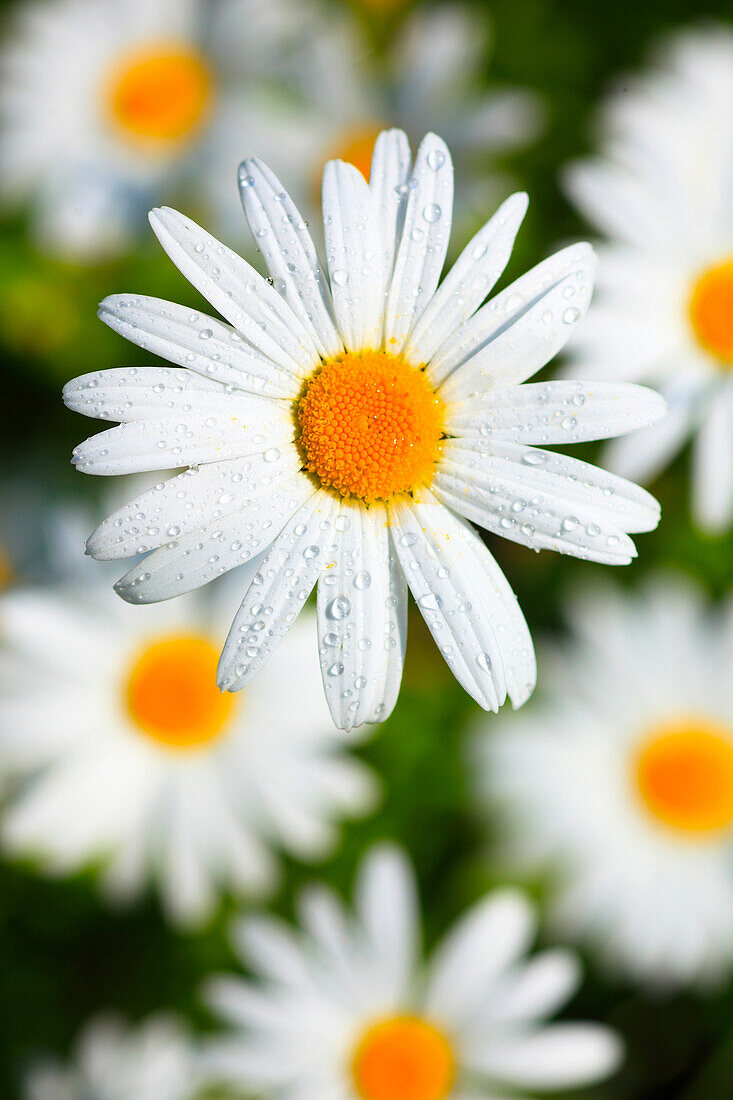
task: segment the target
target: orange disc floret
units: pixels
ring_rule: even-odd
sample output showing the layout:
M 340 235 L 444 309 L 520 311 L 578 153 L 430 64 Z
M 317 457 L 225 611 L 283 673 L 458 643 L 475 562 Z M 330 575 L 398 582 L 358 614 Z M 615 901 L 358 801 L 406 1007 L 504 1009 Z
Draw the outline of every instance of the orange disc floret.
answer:
M 170 43 L 155 43 L 134 51 L 120 60 L 109 82 L 109 106 L 113 121 L 126 135 L 139 141 L 163 145 L 179 142 L 199 129 L 207 114 L 212 92 L 212 76 L 203 59 L 184 44 Z
M 334 146 L 333 156 L 351 164 L 358 169 L 368 182 L 370 177 L 371 162 L 376 142 L 382 127 L 374 125 L 367 125 L 345 133 L 338 144 Z
M 417 1017 L 403 1016 L 386 1019 L 373 1024 L 362 1037 L 357 1047 L 352 1064 L 353 1079 L 358 1095 L 364 1100 L 446 1100 L 452 1089 L 455 1073 L 454 1054 L 448 1039 L 432 1025 Z
M 726 366 L 733 366 L 733 257 L 706 270 L 695 283 L 691 296 L 689 305 L 691 322 L 698 340 L 707 351 Z
M 709 720 L 692 718 L 673 721 L 653 731 L 643 744 L 635 762 L 638 789 L 647 808 L 662 823 L 692 834 L 702 834 L 729 828 L 733 825 L 733 737 L 731 731 Z
M 129 672 L 125 687 L 126 704 L 129 717 L 143 734 L 170 749 L 181 750 L 195 749 L 218 738 L 224 731 L 230 719 L 235 697 L 217 688 L 216 674 L 219 651 L 208 639 L 197 635 L 177 634 L 153 640 L 139 652 Z
M 443 423 L 443 403 L 430 385 L 424 373 L 401 358 L 377 351 L 363 351 L 358 353 L 348 353 L 323 365 L 308 383 L 297 407 L 297 418 L 300 430 L 299 444 L 305 468 L 319 479 L 321 485 L 343 496 L 355 496 L 368 502 L 408 492 L 430 480 L 438 457 Z

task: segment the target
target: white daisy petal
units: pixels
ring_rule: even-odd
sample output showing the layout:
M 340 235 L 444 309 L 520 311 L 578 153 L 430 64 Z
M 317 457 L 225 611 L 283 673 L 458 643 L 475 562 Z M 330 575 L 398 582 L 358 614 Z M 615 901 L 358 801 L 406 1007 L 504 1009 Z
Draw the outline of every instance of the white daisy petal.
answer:
M 283 296 L 308 332 L 319 354 L 332 358 L 343 349 L 334 321 L 331 295 L 305 222 L 277 178 L 266 165 L 257 158 L 246 158 L 240 167 L 240 192 L 245 213 L 254 237 L 276 286 L 283 285 Z
M 659 508 L 643 491 L 581 463 L 528 447 L 525 442 L 578 441 L 630 430 L 659 417 L 664 401 L 642 388 L 565 382 L 524 388 L 517 385 L 559 350 L 589 302 L 595 259 L 589 245 L 571 247 L 551 257 L 482 307 L 481 303 L 506 264 L 528 198 L 514 194 L 471 242 L 438 291 L 452 221 L 453 169 L 446 145 L 431 132 L 423 140 L 409 181 L 410 150 L 402 130 L 382 133 L 374 146 L 372 183 L 344 159 L 329 161 L 324 172 L 323 205 L 331 289 L 301 216 L 274 174 L 255 157 L 240 164 L 240 190 L 245 212 L 272 276 L 265 283 L 250 266 L 188 219 L 165 207 L 152 212 L 151 224 L 175 263 L 234 326 L 156 299 L 117 297 L 103 301 L 99 316 L 123 335 L 187 370 L 97 372 L 67 385 L 64 396 L 72 408 L 121 423 L 77 447 L 73 462 L 86 473 L 109 474 L 212 465 L 190 486 L 184 477 L 118 510 L 88 541 L 89 552 L 105 559 L 152 551 L 118 582 L 118 591 L 131 603 L 170 599 L 270 550 L 251 584 L 221 656 L 220 683 L 234 691 L 247 684 L 285 634 L 320 576 L 318 607 L 322 678 L 333 718 L 344 729 L 387 716 L 396 702 L 404 656 L 406 582 L 455 674 L 482 707 L 497 710 L 507 696 L 519 707 L 533 690 L 536 673 L 532 642 L 514 595 L 468 519 L 517 541 L 611 563 L 629 562 L 636 552 L 627 532 L 652 528 Z M 312 849 L 331 840 L 328 826 L 285 793 L 271 807 L 283 835 Z M 274 460 L 269 485 L 260 466 Z M 337 514 L 353 526 L 332 527 Z
M 444 507 L 428 491 L 421 491 L 420 501 L 393 503 L 390 508 L 394 544 L 413 595 L 444 657 L 463 686 L 485 709 L 498 709 L 509 688 L 514 705 L 520 705 L 531 691 L 534 683 L 534 655 L 527 627 L 509 588 L 488 551 L 474 530 Z
M 397 128 L 380 133 L 375 144 L 371 165 L 369 186 L 374 195 L 382 237 L 383 270 L 387 281 L 391 280 L 397 246 L 400 238 L 407 195 L 407 185 L 411 164 L 411 152 L 406 134 Z
M 76 1100 L 80 1097 L 115 1096 L 116 1100 L 186 1100 L 200 1085 L 197 1052 L 183 1025 L 175 1017 L 161 1016 L 151 1017 L 130 1029 L 114 1016 L 95 1017 L 84 1029 L 76 1041 L 73 1057 L 67 1066 L 45 1058 L 29 1067 L 21 1094 L 29 1100 Z
M 323 177 L 323 214 L 326 249 L 335 314 L 340 334 L 347 349 L 378 348 L 381 344 L 385 292 L 380 229 L 373 195 L 364 177 L 353 165 L 338 161 L 329 161 L 325 167 Z
M 733 36 L 722 27 L 683 31 L 665 43 L 649 72 L 624 83 L 623 94 L 611 95 L 602 112 L 601 147 L 596 155 L 566 168 L 564 178 L 568 192 L 582 212 L 603 234 L 598 310 L 593 309 L 567 369 L 575 377 L 604 376 L 652 383 L 669 401 L 670 415 L 652 430 L 614 444 L 603 455 L 619 473 L 647 480 L 657 476 L 676 456 L 689 436 L 692 440 L 692 512 L 700 525 L 714 531 L 728 528 L 733 517 L 733 460 L 730 447 L 731 416 L 722 410 L 718 389 L 727 385 L 731 356 L 730 308 L 731 202 L 733 132 L 726 106 L 733 93 Z
M 664 395 L 668 403 L 668 413 L 661 419 L 643 432 L 614 440 L 604 448 L 602 456 L 604 465 L 619 476 L 632 479 L 641 483 L 649 483 L 680 450 L 696 425 L 697 415 L 696 410 L 698 394 L 672 392 L 665 386 Z
M 453 196 L 453 169 L 449 151 L 442 140 L 433 134 L 427 134 L 418 150 L 406 205 L 401 238 L 397 251 L 392 279 L 387 297 L 385 321 L 385 348 L 392 354 L 400 354 L 415 323 L 435 293 L 446 256 L 451 228 Z
M 292 441 L 294 433 L 293 422 L 287 411 L 268 401 L 258 405 L 252 401 L 245 402 L 239 410 L 235 401 L 231 401 L 227 411 L 203 411 L 181 416 L 130 422 L 105 430 L 76 447 L 73 452 L 73 464 L 83 472 L 96 475 L 124 474 L 178 468 L 261 453 L 269 447 L 274 449 Z
M 269 451 L 244 458 L 211 463 L 190 468 L 144 492 L 114 512 L 98 526 L 87 541 L 87 553 L 99 560 L 114 560 L 148 552 L 174 539 L 204 526 L 207 518 L 218 520 L 232 512 L 245 508 L 279 490 L 283 481 L 292 478 L 299 469 L 300 461 L 295 448 L 282 448 L 277 458 Z
M 491 1019 L 502 1024 L 534 1021 L 554 1014 L 570 999 L 580 984 L 581 978 L 581 968 L 577 955 L 564 949 L 555 949 L 545 951 L 525 963 L 520 964 L 507 974 L 506 981 L 492 1008 Z
M 237 331 L 219 320 L 163 300 L 142 296 L 112 295 L 100 303 L 99 318 L 119 334 L 144 349 L 225 385 L 276 398 L 294 398 L 299 391 L 300 383 L 295 375 L 262 356 L 246 343 Z
M 433 486 L 436 496 L 448 508 L 488 531 L 534 549 L 547 549 L 584 559 L 619 565 L 627 564 L 637 555 L 632 540 L 614 524 L 594 513 L 586 511 L 576 503 L 561 502 L 558 510 L 558 498 L 542 499 L 528 510 L 526 498 L 521 497 L 522 487 L 512 486 L 503 478 L 486 477 L 484 484 L 476 484 L 476 477 L 470 468 L 447 462 Z M 511 511 L 516 503 L 521 511 L 528 511 L 526 521 L 520 524 Z M 589 545 L 591 539 L 598 542 L 598 546 Z
M 327 962 L 338 967 L 350 965 L 355 945 L 348 919 L 341 901 L 333 890 L 324 886 L 309 886 L 299 896 L 299 914 L 304 928 L 313 940 L 322 956 Z
M 405 997 L 420 945 L 420 933 L 416 884 L 411 866 L 399 849 L 385 845 L 372 850 L 361 866 L 355 887 L 355 906 L 375 958 L 396 997 Z
M 570 608 L 571 633 L 564 646 L 551 639 L 546 650 L 551 673 L 544 705 L 501 728 L 501 722 L 477 743 L 480 784 L 493 806 L 500 806 L 506 831 L 501 860 L 548 880 L 548 909 L 556 934 L 581 938 L 594 948 L 607 968 L 660 990 L 695 982 L 701 989 L 726 980 L 733 960 L 733 940 L 728 917 L 731 907 L 729 804 L 702 836 L 699 821 L 713 807 L 712 787 L 701 790 L 690 802 L 690 789 L 655 783 L 662 769 L 678 762 L 680 745 L 690 768 L 702 767 L 711 778 L 724 775 L 733 754 L 733 728 L 727 672 L 730 661 L 730 626 L 684 578 L 670 576 L 628 594 L 596 589 L 575 597 Z
M 719 391 L 710 402 L 707 414 L 703 419 L 698 437 L 694 445 L 692 475 L 696 518 L 701 527 L 712 532 L 727 530 L 733 515 L 733 387 L 730 383 L 720 387 Z
M 499 975 L 526 951 L 535 933 L 535 918 L 531 907 L 522 895 L 513 891 L 495 892 L 468 912 L 457 924 L 438 949 L 431 962 L 427 996 L 427 1011 L 433 1014 L 440 1013 L 443 1019 L 466 1023 Z
M 478 360 L 478 368 L 491 363 L 495 344 L 501 339 L 500 356 L 494 362 L 495 375 L 470 372 L 475 381 L 474 390 L 480 392 L 496 381 L 508 386 L 518 384 L 550 359 L 571 335 L 575 323 L 588 306 L 595 262 L 592 248 L 587 244 L 577 244 L 562 250 L 539 264 L 489 301 L 447 339 L 428 366 L 427 373 L 432 385 L 437 386 L 464 364 L 471 368 Z M 510 342 L 521 335 L 522 342 L 519 360 Z M 548 313 L 547 296 L 551 294 L 555 309 L 548 312 L 549 320 L 542 322 L 542 314 Z M 463 386 L 450 391 L 451 400 L 461 399 Z M 522 321 L 533 309 L 529 329 L 522 332 Z M 502 356 L 507 356 L 513 370 L 502 370 Z M 512 333 L 509 338 L 502 339 L 503 333 Z M 562 321 L 565 314 L 572 320 Z
M 235 948 L 255 971 L 268 979 L 286 984 L 308 982 L 309 975 L 306 962 L 301 953 L 296 937 L 286 924 L 270 915 L 246 917 L 235 924 L 232 931 L 232 938 Z
M 568 381 L 553 381 L 511 387 L 483 394 L 479 401 L 471 400 L 451 405 L 446 412 L 445 430 L 448 435 L 464 438 L 532 444 L 571 443 L 608 438 L 648 426 L 666 415 L 666 401 L 653 390 L 627 383 Z
M 163 248 L 189 281 L 260 353 L 297 377 L 304 377 L 318 362 L 318 354 L 308 333 L 282 296 L 246 261 L 219 242 L 189 218 L 169 208 L 154 209 L 150 215 L 150 223 Z
M 549 549 L 610 564 L 625 563 L 637 554 L 625 531 L 652 530 L 659 520 L 659 510 L 653 498 L 637 487 L 593 466 L 554 452 L 545 452 L 508 443 L 492 444 L 491 450 L 472 450 L 469 441 L 452 441 L 444 446 L 443 458 L 434 480 L 435 492 L 444 503 L 486 529 L 528 546 Z
M 64 402 L 69 409 L 94 418 L 120 422 L 150 418 L 166 410 L 173 412 L 185 411 L 193 391 L 202 406 L 216 410 L 230 407 L 227 394 L 221 385 L 189 370 L 160 367 L 149 367 L 141 370 L 137 368 L 117 368 L 93 372 L 76 378 L 65 384 L 62 394 Z
M 505 201 L 495 214 L 467 245 L 420 316 L 405 345 L 404 354 L 416 363 L 429 363 L 441 346 L 481 305 L 502 273 L 510 257 L 514 241 L 528 206 L 528 195 L 518 192 Z
M 344 500 L 334 524 L 333 561 L 326 564 L 318 585 L 319 648 L 324 689 L 334 721 L 339 729 L 349 729 L 364 722 L 385 720 L 392 711 L 399 692 L 407 635 L 407 587 L 400 569 L 396 566 L 390 541 L 386 506 L 374 502 L 367 511 L 360 502 Z
M 362 1091 L 363 1054 L 399 1050 L 408 1069 L 425 1048 L 411 1040 L 425 1024 L 435 1040 L 435 1087 L 450 1068 L 456 1077 L 443 1091 L 458 1100 L 498 1099 L 520 1078 L 519 1049 L 527 1049 L 526 1079 L 545 1085 L 592 1081 L 616 1068 L 619 1048 L 610 1030 L 594 1025 L 564 1025 L 543 1029 L 542 1002 L 550 1009 L 577 976 L 567 967 L 548 965 L 564 953 L 547 953 L 538 967 L 520 960 L 536 927 L 531 905 L 515 891 L 498 891 L 476 906 L 451 932 L 426 969 L 420 958 L 420 920 L 413 871 L 399 849 L 381 844 L 365 854 L 355 881 L 353 917 L 330 889 L 316 888 L 300 899 L 303 933 L 268 917 L 242 922 L 237 933 L 241 953 L 256 975 L 255 980 L 217 980 L 213 997 L 233 1030 L 209 1052 L 221 1068 L 221 1044 L 241 1055 L 241 1061 L 228 1060 L 231 1083 L 248 1093 L 260 1074 L 277 1065 L 279 1074 L 268 1079 L 287 1100 L 348 1100 Z M 502 999 L 508 993 L 510 1005 L 506 1020 L 502 1016 Z M 483 1067 L 492 1059 L 499 1072 L 492 1074 Z
M 620 1064 L 623 1051 L 619 1040 L 608 1028 L 595 1024 L 572 1024 L 553 1024 L 535 1033 L 513 1038 L 507 1036 L 496 1042 L 478 1041 L 467 1055 L 467 1060 L 473 1069 L 491 1078 L 518 1088 L 550 1090 L 570 1088 L 591 1084 L 610 1075 Z
M 669 232 L 667 213 L 648 181 L 625 166 L 596 162 L 566 168 L 565 181 L 568 192 L 586 216 L 606 233 L 632 245 L 645 249 L 650 247 L 661 250 L 668 255 L 674 251 Z
M 449 402 L 467 399 L 495 385 L 502 388 L 524 382 L 550 361 L 562 348 L 570 337 L 574 327 L 584 314 L 590 303 L 595 260 L 589 248 L 586 262 L 535 298 L 532 303 L 517 310 L 509 321 L 495 327 L 488 340 L 483 342 L 467 361 L 456 367 L 440 387 L 440 397 Z
M 195 529 L 162 546 L 134 565 L 114 586 L 118 594 L 129 603 L 143 604 L 166 600 L 199 587 L 234 568 L 255 561 L 257 565 L 248 567 L 242 580 L 247 586 L 259 569 L 263 552 L 267 550 L 284 526 L 314 491 L 304 478 L 297 476 L 256 497 L 247 505 L 230 512 Z
M 287 1014 L 263 992 L 234 978 L 219 976 L 209 981 L 204 990 L 204 998 L 207 1004 L 231 1025 L 260 1028 L 269 1027 L 278 1028 L 287 1021 Z
M 236 615 L 223 650 L 219 666 L 218 682 L 222 690 L 240 690 L 252 679 L 273 653 L 289 629 L 310 594 L 327 559 L 327 549 L 333 537 L 333 523 L 338 505 L 330 495 L 322 491 L 315 491 L 282 530 L 264 560 Z

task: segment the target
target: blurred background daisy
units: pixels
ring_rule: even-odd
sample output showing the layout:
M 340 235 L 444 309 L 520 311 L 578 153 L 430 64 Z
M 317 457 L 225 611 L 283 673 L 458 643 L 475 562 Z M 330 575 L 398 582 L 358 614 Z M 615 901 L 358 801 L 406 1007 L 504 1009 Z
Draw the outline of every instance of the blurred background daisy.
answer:
M 607 458 L 618 472 L 640 479 L 653 479 L 693 436 L 691 480 L 694 515 L 703 526 L 712 530 L 727 529 L 733 520 L 733 159 L 733 32 L 723 26 L 677 35 L 660 50 L 661 58 L 650 74 L 624 82 L 604 108 L 602 149 L 596 157 L 570 167 L 566 174 L 567 189 L 581 210 L 604 235 L 597 309 L 572 353 L 572 374 L 649 382 L 665 393 L 671 409 L 664 423 L 634 439 L 612 444 Z
M 117 898 L 135 897 L 150 878 L 158 880 L 166 913 L 183 925 L 199 924 L 212 916 L 221 890 L 258 899 L 274 889 L 277 871 L 270 847 L 279 843 L 301 858 L 323 857 L 336 843 L 334 820 L 339 814 L 360 814 L 376 805 L 376 781 L 363 765 L 346 756 L 344 738 L 335 736 L 320 688 L 317 654 L 307 624 L 299 624 L 280 653 L 277 665 L 251 690 L 236 696 L 218 691 L 215 672 L 225 620 L 238 596 L 222 581 L 216 590 L 164 605 L 163 613 L 136 613 L 113 594 L 98 588 L 22 589 L 4 595 L 0 612 L 4 642 L 0 657 L 0 754 L 11 791 L 0 829 L 0 842 L 11 855 L 24 856 L 56 876 L 100 864 L 105 890 Z
M 651 581 L 640 591 L 627 596 L 605 586 L 573 597 L 568 614 L 573 634 L 567 644 L 549 643 L 543 702 L 508 721 L 482 730 L 476 742 L 479 789 L 495 811 L 496 829 L 503 838 L 501 863 L 514 870 L 544 871 L 550 885 L 552 918 L 560 935 L 586 938 L 609 966 L 657 987 L 696 981 L 707 985 L 724 983 L 733 963 L 733 693 L 733 606 L 715 616 L 700 593 L 676 577 Z
M 733 1090 L 733 778 L 733 521 L 731 353 L 733 20 L 727 0 L 619 0 L 611 9 L 567 0 L 0 0 L 0 343 L 5 381 L 0 448 L 0 1094 L 6 1100 L 238 1100 L 334 1100 L 482 1100 L 557 1095 L 579 1100 L 724 1100 Z M 417 608 L 411 605 L 402 686 L 390 719 L 350 735 L 336 730 L 323 700 L 313 601 L 270 664 L 239 696 L 217 694 L 214 663 L 249 576 L 246 565 L 207 589 L 150 607 L 127 607 L 111 590 L 123 567 L 84 555 L 85 541 L 110 513 L 166 477 L 162 472 L 108 500 L 110 479 L 80 477 L 68 460 L 84 423 L 62 406 L 60 388 L 81 374 L 166 365 L 96 319 L 100 301 L 135 290 L 174 303 L 194 328 L 204 303 L 155 242 L 146 218 L 151 206 L 176 207 L 268 275 L 238 202 L 238 165 L 247 156 L 269 161 L 297 202 L 325 261 L 319 183 L 326 160 L 340 156 L 366 175 L 378 130 L 400 126 L 416 148 L 426 130 L 445 140 L 457 167 L 449 264 L 512 193 L 525 190 L 532 201 L 494 294 L 516 317 L 523 310 L 507 288 L 572 242 L 592 238 L 600 258 L 596 293 L 563 356 L 531 379 L 533 429 L 544 448 L 557 426 L 557 376 L 584 432 L 572 456 L 639 481 L 661 502 L 662 520 L 610 586 L 604 565 L 546 553 L 503 537 L 516 517 L 481 537 L 512 585 L 540 654 L 538 695 L 516 714 L 485 715 L 453 679 Z M 639 382 L 663 393 L 671 412 L 656 424 L 601 445 L 602 428 L 625 418 L 607 382 Z M 131 553 L 161 543 L 160 515 L 130 507 L 96 538 L 129 537 Z M 599 503 L 629 521 L 626 503 L 613 491 Z M 177 514 L 192 515 L 175 482 L 167 492 Z M 201 570 L 219 565 L 192 540 Z M 518 217 L 517 199 L 498 216 Z

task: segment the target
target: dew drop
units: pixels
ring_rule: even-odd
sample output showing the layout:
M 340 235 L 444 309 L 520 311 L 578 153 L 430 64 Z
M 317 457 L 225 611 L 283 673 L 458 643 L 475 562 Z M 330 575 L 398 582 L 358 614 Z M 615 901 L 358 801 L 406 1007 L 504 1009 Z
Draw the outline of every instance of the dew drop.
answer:
M 334 620 L 340 621 L 346 618 L 351 613 L 351 603 L 345 596 L 339 596 L 330 601 L 327 607 L 327 615 Z

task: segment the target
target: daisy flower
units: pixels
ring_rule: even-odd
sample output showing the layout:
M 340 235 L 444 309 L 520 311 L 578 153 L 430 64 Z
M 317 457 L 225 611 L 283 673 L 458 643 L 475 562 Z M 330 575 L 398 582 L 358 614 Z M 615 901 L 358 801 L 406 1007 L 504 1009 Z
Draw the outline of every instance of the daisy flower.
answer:
M 245 919 L 235 928 L 235 947 L 256 976 L 252 981 L 227 976 L 212 981 L 208 999 L 231 1026 L 229 1034 L 211 1043 L 202 1060 L 214 1075 L 250 1095 L 317 1100 L 471 1100 L 517 1096 L 515 1090 L 559 1090 L 588 1084 L 611 1075 L 620 1061 L 620 1044 L 612 1031 L 596 1023 L 545 1023 L 573 994 L 581 979 L 574 954 L 556 949 L 525 959 L 535 933 L 533 909 L 519 892 L 498 889 L 465 914 L 425 965 L 420 958 L 420 923 L 411 868 L 399 851 L 382 846 L 369 852 L 358 873 L 353 917 L 327 887 L 314 887 L 301 898 L 301 931 L 295 933 L 272 917 Z
M 374 144 L 381 129 L 400 126 L 415 143 L 431 128 L 441 133 L 452 149 L 460 175 L 456 209 L 463 223 L 473 229 L 485 210 L 506 192 L 506 181 L 487 169 L 487 161 L 529 144 L 540 131 L 543 113 L 539 98 L 527 89 L 482 89 L 490 36 L 486 15 L 461 4 L 442 4 L 430 9 L 417 8 L 404 17 L 383 58 L 377 60 L 363 21 L 342 8 L 300 0 L 301 47 L 281 57 L 280 76 L 296 97 L 259 94 L 257 119 L 247 118 L 248 129 L 259 126 L 255 147 L 276 172 L 290 182 L 290 192 L 308 220 L 315 220 L 321 172 L 327 160 L 338 158 L 353 164 L 368 178 Z M 232 0 L 217 26 L 219 56 L 236 58 L 249 39 L 249 21 L 241 12 L 249 0 Z M 231 185 L 231 160 L 221 154 L 208 164 L 207 177 L 222 223 L 236 231 L 236 210 Z M 246 98 L 232 99 L 229 125 L 237 126 L 239 116 L 250 115 Z M 226 155 L 227 146 L 222 143 L 217 148 Z
M 79 1040 L 72 1064 L 66 1067 L 53 1061 L 36 1065 L 27 1075 L 23 1092 L 24 1100 L 183 1100 L 189 1100 L 195 1094 L 192 1079 L 195 1064 L 193 1050 L 180 1024 L 172 1018 L 160 1016 L 151 1018 L 131 1030 L 113 1017 L 98 1018 L 86 1027 Z
M 532 446 L 617 435 L 661 416 L 665 403 L 650 390 L 619 384 L 547 383 L 520 387 L 564 345 L 590 301 L 595 258 L 589 245 L 575 245 L 551 257 L 481 306 L 507 262 L 528 198 L 512 196 L 474 238 L 438 288 L 450 232 L 453 178 L 449 149 L 432 133 L 423 140 L 413 168 L 404 132 L 383 132 L 376 145 L 369 184 L 354 166 L 330 161 L 322 185 L 329 284 L 300 213 L 269 168 L 257 159 L 244 160 L 240 184 L 245 213 L 270 273 L 269 281 L 185 216 L 166 208 L 151 213 L 153 230 L 172 259 L 226 320 L 141 295 L 117 295 L 103 301 L 99 316 L 117 332 L 178 366 L 98 371 L 66 384 L 64 400 L 74 410 L 123 423 L 80 444 L 72 460 L 85 473 L 108 475 L 176 466 L 191 468 L 112 514 L 89 538 L 88 553 L 103 560 L 148 552 L 115 586 L 122 597 L 137 604 L 169 599 L 266 552 L 237 613 L 219 664 L 219 686 L 235 692 L 250 682 L 271 656 L 318 582 L 319 650 L 324 687 L 334 720 L 341 729 L 387 717 L 398 695 L 406 637 L 408 584 L 448 665 L 480 706 L 495 711 L 508 695 L 516 707 L 534 690 L 535 664 L 531 638 L 512 591 L 470 521 L 535 549 L 546 547 L 591 560 L 625 565 L 636 553 L 628 532 L 648 530 L 659 521 L 658 505 L 645 491 L 580 461 Z
M 571 610 L 572 642 L 559 653 L 556 641 L 546 704 L 484 734 L 479 745 L 481 786 L 500 812 L 506 834 L 504 852 L 511 865 L 550 871 L 554 924 L 563 933 L 588 939 L 614 968 L 656 984 L 721 979 L 733 962 L 733 729 L 733 606 L 717 621 L 708 620 L 701 596 L 682 581 L 656 582 L 633 596 L 603 589 L 575 599 Z
M 239 16 L 258 33 L 258 48 L 240 52 L 236 89 L 212 47 L 213 6 L 201 0 L 23 0 L 12 15 L 0 63 L 2 194 L 7 203 L 29 199 L 34 232 L 46 248 L 75 259 L 99 258 L 126 246 L 160 188 L 189 183 L 195 191 L 193 166 L 198 158 L 220 157 L 232 167 L 241 157 L 237 143 L 260 132 L 245 129 L 256 111 L 239 111 L 237 133 L 227 128 L 230 96 L 246 99 L 247 89 L 286 47 L 282 23 L 256 17 L 257 0 L 238 3 Z
M 116 898 L 135 898 L 151 878 L 158 882 L 167 913 L 182 924 L 197 925 L 211 915 L 222 888 L 241 896 L 258 896 L 273 889 L 276 867 L 271 848 L 281 845 L 300 858 L 322 857 L 334 844 L 338 816 L 363 812 L 374 804 L 375 786 L 370 772 L 343 751 L 343 740 L 336 737 L 321 693 L 311 627 L 304 621 L 292 632 L 270 670 L 242 698 L 218 691 L 215 674 L 222 629 L 232 610 L 225 586 L 146 613 L 124 606 L 106 585 L 99 591 L 12 590 L 0 602 L 4 646 L 0 656 L 0 760 L 15 789 L 4 813 L 1 836 L 6 852 L 36 858 L 47 873 L 64 874 L 95 864 L 103 867 L 102 885 Z
M 570 193 L 583 213 L 607 236 L 600 250 L 600 299 L 574 348 L 572 375 L 648 381 L 661 390 L 669 402 L 670 414 L 654 429 L 609 446 L 606 457 L 613 470 L 639 480 L 650 480 L 669 463 L 688 438 L 693 437 L 692 474 L 693 507 L 699 524 L 711 530 L 728 528 L 733 512 L 733 220 L 730 191 L 733 184 L 733 32 L 719 27 L 715 31 L 684 34 L 673 40 L 655 71 L 628 86 L 607 104 L 604 120 L 605 136 L 601 155 L 570 168 L 567 178 Z

